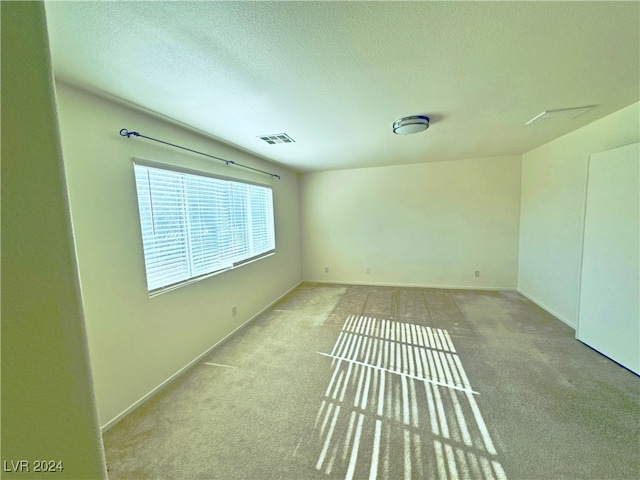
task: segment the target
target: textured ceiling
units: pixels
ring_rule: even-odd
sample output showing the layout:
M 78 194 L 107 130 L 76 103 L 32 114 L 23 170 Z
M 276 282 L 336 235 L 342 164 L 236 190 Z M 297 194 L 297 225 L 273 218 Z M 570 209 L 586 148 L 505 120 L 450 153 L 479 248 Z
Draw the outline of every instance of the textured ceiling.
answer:
M 100 2 L 51 2 L 46 3 L 52 58 L 57 79 L 143 107 L 298 171 L 322 170 L 520 154 L 640 100 L 640 2 Z M 545 110 L 597 104 L 593 110 L 577 118 L 524 127 L 526 122 Z M 428 131 L 408 136 L 393 135 L 391 125 L 399 116 L 426 114 L 433 120 Z M 269 145 L 258 136 L 285 132 L 296 143 Z M 142 125 L 128 126 L 153 137 Z

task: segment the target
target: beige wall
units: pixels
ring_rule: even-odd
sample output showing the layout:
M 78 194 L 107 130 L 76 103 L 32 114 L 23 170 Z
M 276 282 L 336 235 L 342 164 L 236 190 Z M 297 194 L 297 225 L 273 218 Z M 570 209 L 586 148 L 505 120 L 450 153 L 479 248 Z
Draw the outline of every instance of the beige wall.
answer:
M 517 277 L 518 238 L 521 164 L 520 156 L 427 163 L 423 164 L 334 171 L 304 174 L 301 185 L 304 280 L 316 281 L 417 286 L 515 289 Z M 480 270 L 480 277 L 474 277 L 475 270 Z
M 576 328 L 581 264 L 588 158 L 590 154 L 601 152 L 639 141 L 640 135 L 640 103 L 636 103 L 608 116 L 529 152 L 523 155 L 518 280 L 518 290 L 572 327 Z
M 298 176 L 294 173 L 156 118 L 63 84 L 58 84 L 59 117 L 73 224 L 77 244 L 78 260 L 98 409 L 102 426 L 106 425 L 301 281 L 301 262 L 298 202 Z M 132 160 L 133 156 L 273 185 L 277 250 L 275 255 L 149 299 L 147 292 Z M 121 128 L 139 131 L 143 134 L 281 174 L 280 180 L 139 138 L 123 138 L 118 133 Z M 231 308 L 237 305 L 237 317 L 232 317 Z
M 92 388 L 82 310 L 60 151 L 43 6 L 40 2 L 1 2 L 2 54 L 2 298 L 2 462 L 3 478 L 41 478 L 90 479 L 106 478 L 106 471 Z M 49 474 L 35 472 L 34 460 L 62 461 L 63 471 Z M 28 473 L 9 473 L 20 460 L 27 461 Z

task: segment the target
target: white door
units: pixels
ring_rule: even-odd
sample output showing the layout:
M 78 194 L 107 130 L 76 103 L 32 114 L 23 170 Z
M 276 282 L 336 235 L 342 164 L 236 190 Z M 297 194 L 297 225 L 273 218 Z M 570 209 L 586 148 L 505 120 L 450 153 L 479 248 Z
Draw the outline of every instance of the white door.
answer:
M 578 325 L 576 338 L 632 371 L 640 375 L 640 177 L 640 143 L 638 143 L 590 156 L 587 192 L 583 257 Z

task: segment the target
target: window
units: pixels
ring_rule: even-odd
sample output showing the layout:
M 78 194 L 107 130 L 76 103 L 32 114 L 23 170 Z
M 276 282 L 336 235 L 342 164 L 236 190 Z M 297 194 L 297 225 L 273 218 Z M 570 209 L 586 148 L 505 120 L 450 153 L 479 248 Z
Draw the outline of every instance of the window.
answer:
M 142 234 L 142 239 L 148 289 L 151 294 L 158 293 L 209 275 L 232 268 L 275 252 L 275 240 L 272 191 L 270 187 L 240 182 L 211 176 L 201 173 L 136 161 L 134 167 Z

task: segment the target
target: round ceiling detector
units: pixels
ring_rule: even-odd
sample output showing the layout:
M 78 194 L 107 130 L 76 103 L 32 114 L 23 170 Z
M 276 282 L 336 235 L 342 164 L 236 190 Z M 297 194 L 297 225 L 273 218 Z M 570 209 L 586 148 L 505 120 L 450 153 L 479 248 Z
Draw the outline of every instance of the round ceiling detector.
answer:
M 421 115 L 412 116 L 404 117 L 395 121 L 393 124 L 393 133 L 401 135 L 405 135 L 417 133 L 426 130 L 429 126 L 429 117 Z

